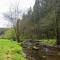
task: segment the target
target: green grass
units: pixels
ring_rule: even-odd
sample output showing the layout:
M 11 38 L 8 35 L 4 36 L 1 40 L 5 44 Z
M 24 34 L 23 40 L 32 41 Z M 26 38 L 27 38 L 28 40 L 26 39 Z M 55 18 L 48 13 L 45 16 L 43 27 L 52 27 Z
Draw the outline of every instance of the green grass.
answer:
M 54 39 L 48 39 L 50 40 L 46 39 L 41 40 L 42 42 L 41 43 L 45 45 L 54 46 L 56 45 L 56 40 Z
M 0 39 L 0 60 L 25 60 L 25 57 L 21 46 L 19 46 L 17 42 L 11 41 L 7 39 Z

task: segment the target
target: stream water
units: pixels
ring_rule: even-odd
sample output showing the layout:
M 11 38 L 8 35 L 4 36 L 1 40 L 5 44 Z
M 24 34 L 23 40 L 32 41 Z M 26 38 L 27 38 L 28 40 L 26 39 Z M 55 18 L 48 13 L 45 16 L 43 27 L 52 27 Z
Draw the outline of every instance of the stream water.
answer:
M 32 42 L 24 42 L 23 47 L 24 45 L 24 51 L 26 55 L 27 59 L 28 60 L 60 60 L 60 48 L 53 46 L 48 46 L 39 44 L 35 42 L 31 43 Z

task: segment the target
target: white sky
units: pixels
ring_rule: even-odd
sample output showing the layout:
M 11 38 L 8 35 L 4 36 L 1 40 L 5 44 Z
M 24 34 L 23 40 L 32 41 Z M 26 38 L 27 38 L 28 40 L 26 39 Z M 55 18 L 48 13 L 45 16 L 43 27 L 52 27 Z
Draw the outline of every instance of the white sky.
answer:
M 15 6 L 18 2 L 19 1 L 19 6 L 22 11 L 26 11 L 30 6 L 33 7 L 35 0 L 4 0 L 0 0 L 0 27 L 5 27 L 9 26 L 10 23 L 6 20 L 4 18 L 2 14 L 3 13 L 7 12 L 8 11 L 9 11 L 10 6 Z

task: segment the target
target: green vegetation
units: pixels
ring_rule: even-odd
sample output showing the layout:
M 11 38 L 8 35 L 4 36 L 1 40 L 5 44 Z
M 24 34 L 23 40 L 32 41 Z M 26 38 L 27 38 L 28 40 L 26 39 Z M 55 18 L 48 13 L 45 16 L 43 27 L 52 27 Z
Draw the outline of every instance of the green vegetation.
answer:
M 57 5 L 59 7 L 60 5 L 59 1 L 58 0 L 56 4 L 55 2 L 57 1 L 55 0 L 35 0 L 35 3 L 32 9 L 31 6 L 28 11 L 26 12 L 28 13 L 23 13 L 22 18 L 23 19 L 18 18 L 18 15 L 20 15 L 17 10 L 18 10 L 17 7 L 19 6 L 15 7 L 13 8 L 15 9 L 10 8 L 14 11 L 9 11 L 9 13 L 5 13 L 4 15 L 6 19 L 7 18 L 13 25 L 13 27 L 15 32 L 13 32 L 13 33 L 8 31 L 4 34 L 7 34 L 6 36 L 4 37 L 9 36 L 9 38 L 15 39 L 17 42 L 20 42 L 20 39 L 38 39 L 36 40 L 40 39 L 38 40 L 45 39 L 55 39 L 55 37 L 57 41 L 56 42 L 57 45 L 60 44 L 60 18 L 59 14 L 60 12 L 60 8 L 58 8 L 57 9 Z M 14 21 L 16 18 L 16 22 Z M 6 33 L 10 33 L 8 34 Z
M 18 45 L 19 44 L 11 40 L 5 39 L 0 39 L 0 60 L 25 60 L 25 57 L 23 53 L 22 47 Z
M 54 39 L 48 39 L 50 40 L 46 39 L 41 40 L 42 42 L 41 43 L 45 45 L 54 46 L 56 45 L 56 40 Z
M 7 17 L 6 21 L 7 20 L 13 25 L 12 28 L 6 28 L 8 29 L 0 28 L 0 39 L 1 37 L 0 42 L 0 60 L 26 60 L 26 58 L 25 54 L 24 54 L 22 46 L 28 49 L 23 49 L 28 51 L 26 51 L 26 54 L 27 55 L 30 55 L 30 57 L 28 56 L 26 57 L 29 57 L 30 60 L 33 60 L 31 59 L 33 54 L 37 56 L 33 56 L 36 57 L 32 59 L 35 60 L 41 60 L 45 59 L 46 60 L 46 58 L 48 59 L 47 55 L 52 58 L 53 57 L 55 56 L 55 54 L 52 54 L 49 53 L 53 53 L 56 51 L 53 52 L 52 49 L 45 47 L 45 45 L 50 46 L 48 47 L 53 46 L 53 47 L 56 46 L 60 47 L 60 8 L 57 7 L 60 7 L 60 3 L 59 3 L 60 1 L 52 0 L 35 0 L 35 3 L 32 9 L 30 6 L 29 10 L 26 10 L 23 14 L 22 11 L 19 10 L 20 8 L 18 5 L 20 5 L 18 2 L 16 6 L 16 3 L 13 8 L 12 4 L 11 6 L 12 6 L 9 11 L 5 14 L 4 15 L 6 19 Z M 44 45 L 43 49 L 41 51 L 40 47 L 40 43 L 42 46 Z M 60 56 L 60 52 L 58 53 L 56 53 L 56 55 L 57 55 Z M 36 42 L 34 41 L 30 41 L 32 40 L 37 40 Z M 31 48 L 32 46 L 33 48 L 33 49 Z M 23 18 L 18 18 L 21 17 Z M 22 42 L 23 44 L 20 43 Z M 27 54 L 28 53 L 29 51 L 29 54 Z M 44 55 L 47 54 L 46 56 Z M 27 41 L 28 39 L 29 41 Z M 52 59 L 54 60 L 56 59 Z M 3 38 L 5 39 L 2 39 Z M 56 57 L 57 59 L 57 56 Z M 42 58 L 44 59 L 41 59 Z
M 22 47 L 19 45 L 17 45 L 19 44 L 15 42 L 17 41 L 14 41 L 6 39 L 0 39 L 0 60 L 26 60 L 26 59 L 23 52 Z M 47 40 L 48 39 L 43 39 L 41 40 L 42 42 L 41 43 L 45 45 L 54 46 L 56 45 L 56 40 L 55 39 L 51 39 Z
M 15 37 L 15 33 L 14 29 L 9 29 L 5 31 L 3 37 L 4 38 L 9 38 L 13 39 Z

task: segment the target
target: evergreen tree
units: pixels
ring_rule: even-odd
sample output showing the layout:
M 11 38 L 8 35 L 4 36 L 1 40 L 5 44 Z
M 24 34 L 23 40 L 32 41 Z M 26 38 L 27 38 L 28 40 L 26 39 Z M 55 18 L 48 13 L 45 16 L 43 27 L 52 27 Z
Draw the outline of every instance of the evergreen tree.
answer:
M 56 35 L 57 41 L 57 45 L 60 45 L 60 0 L 56 0 Z

